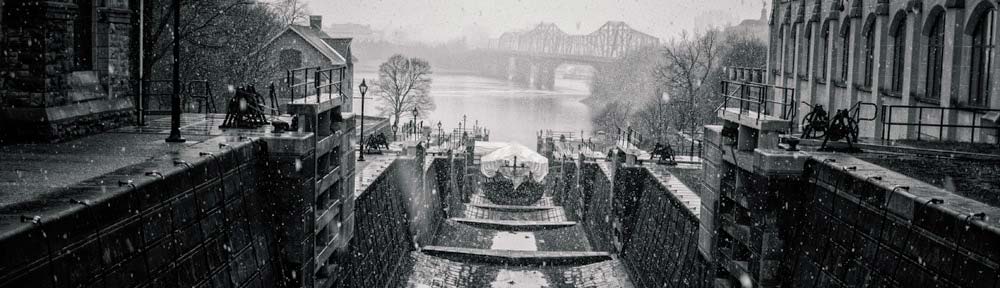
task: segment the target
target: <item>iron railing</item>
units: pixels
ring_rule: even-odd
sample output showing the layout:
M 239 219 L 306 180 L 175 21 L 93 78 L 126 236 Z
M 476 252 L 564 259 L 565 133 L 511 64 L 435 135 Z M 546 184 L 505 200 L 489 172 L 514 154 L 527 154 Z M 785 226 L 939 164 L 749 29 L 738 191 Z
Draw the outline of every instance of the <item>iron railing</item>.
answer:
M 771 116 L 786 120 L 794 119 L 796 110 L 793 106 L 794 96 L 794 89 L 763 84 L 742 81 L 722 80 L 723 103 L 718 109 L 727 109 L 731 107 L 739 107 L 739 120 L 744 113 L 753 112 L 757 113 L 755 121 L 759 122 L 761 116 Z M 789 130 L 793 127 L 795 121 L 790 121 Z
M 304 99 L 310 96 L 317 96 L 314 102 L 319 103 L 324 90 L 327 92 L 328 100 L 333 100 L 335 90 L 338 97 L 343 97 L 343 86 L 345 78 L 346 67 L 337 67 L 324 69 L 320 67 L 305 67 L 303 68 L 291 69 L 286 71 L 286 81 L 289 91 L 289 101 L 292 102 L 300 98 Z
M 150 115 L 170 115 L 171 111 L 171 101 L 173 94 L 173 80 L 138 80 L 142 81 L 141 90 L 133 96 L 138 104 L 135 106 L 138 124 L 141 126 L 145 125 L 145 116 Z M 215 108 L 214 97 L 211 89 L 212 83 L 207 80 L 192 80 L 183 84 L 181 91 L 181 108 L 183 112 L 195 112 L 189 108 L 190 101 L 203 101 L 197 112 L 201 113 L 204 106 L 205 112 L 209 114 L 209 108 Z M 136 82 L 136 87 L 139 87 L 138 82 Z
M 733 66 L 725 67 L 724 71 L 727 75 L 727 79 L 737 81 L 741 81 L 753 83 L 765 83 L 766 77 L 766 69 L 762 68 L 741 67 Z
M 937 128 L 938 136 L 937 140 L 945 140 L 945 130 L 952 129 L 970 129 L 968 142 L 976 142 L 976 130 L 995 130 L 997 134 L 995 137 L 996 144 L 1000 144 L 1000 126 L 984 125 L 981 117 L 991 113 L 1000 113 L 1000 109 L 971 108 L 922 106 L 914 105 L 888 105 L 882 107 L 882 116 L 881 121 L 884 128 L 881 137 L 882 140 L 887 140 L 891 138 L 892 128 L 897 126 L 906 127 L 911 127 L 916 126 L 916 140 L 921 141 L 925 126 L 929 129 Z M 971 116 L 971 124 L 954 124 L 946 120 L 953 113 L 966 113 L 966 115 Z M 907 112 L 908 115 L 916 110 L 916 123 L 908 121 L 897 122 L 893 120 L 893 115 L 898 113 Z M 928 116 L 938 116 L 937 123 L 924 122 L 925 111 L 929 112 Z M 966 139 L 955 139 L 957 141 L 962 142 Z

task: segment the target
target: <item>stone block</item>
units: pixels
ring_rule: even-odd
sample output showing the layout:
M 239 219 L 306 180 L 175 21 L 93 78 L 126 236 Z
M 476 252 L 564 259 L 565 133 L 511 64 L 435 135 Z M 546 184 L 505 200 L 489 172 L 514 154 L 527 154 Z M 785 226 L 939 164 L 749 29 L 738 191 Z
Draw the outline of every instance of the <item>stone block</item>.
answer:
M 705 125 L 703 129 L 703 140 L 707 144 L 711 144 L 717 147 L 723 145 L 722 138 L 722 133 L 723 125 Z M 710 145 L 703 145 L 708 146 Z
M 760 173 L 764 175 L 801 175 L 805 166 L 806 160 L 810 159 L 809 154 L 799 151 L 772 150 L 770 149 L 756 149 L 754 152 L 754 165 L 757 169 L 756 173 Z
M 165 269 L 168 265 L 176 256 L 176 248 L 172 237 L 168 237 L 158 242 L 153 244 L 145 251 L 146 262 L 152 276 Z
M 251 249 L 247 249 L 237 254 L 235 261 L 230 262 L 231 279 L 236 286 L 241 287 L 251 279 L 252 275 L 256 270 L 255 266 L 254 254 Z
M 204 251 L 198 251 L 179 260 L 179 263 L 177 267 L 178 271 L 178 278 L 177 285 L 181 287 L 195 287 L 198 283 L 207 278 L 209 270 L 208 269 L 208 265 L 205 260 Z
M 721 182 L 724 177 L 724 172 L 720 169 L 718 165 L 722 165 L 722 162 L 715 162 L 719 164 L 714 164 L 708 161 L 704 161 L 702 164 L 702 172 L 703 178 L 702 182 L 709 188 L 713 191 L 720 191 L 721 187 Z M 703 201 L 709 201 L 704 199 L 703 199 Z M 705 192 L 708 193 L 713 193 L 711 192 Z
M 47 247 L 46 234 L 40 227 L 29 222 L 27 223 L 22 222 L 19 216 L 11 215 L 0 215 L 0 231 L 5 231 L 7 235 L 0 236 L 0 253 L 6 257 L 0 257 L 0 278 L 3 278 L 10 273 L 26 268 L 29 263 L 33 263 L 48 257 L 49 252 Z
M 193 193 L 185 193 L 171 201 L 171 205 L 173 214 L 173 223 L 175 229 L 186 227 L 194 222 L 197 218 L 198 210 Z
M 242 192 L 244 181 L 242 174 L 244 169 L 256 169 L 254 168 L 241 168 L 234 173 L 228 174 L 224 176 L 222 181 L 223 199 L 228 202 L 234 199 L 242 196 Z
M 213 210 L 220 207 L 223 202 L 223 186 L 221 182 L 222 181 L 214 180 L 207 184 L 199 187 L 194 193 L 197 201 L 198 215 L 205 215 L 209 210 Z
M 89 282 L 102 268 L 102 248 L 97 238 L 89 238 L 83 243 L 68 251 L 52 261 L 53 273 L 57 283 L 64 283 L 64 285 L 69 285 Z
M 146 245 L 148 245 L 170 234 L 173 230 L 173 217 L 172 206 L 168 203 L 155 207 L 141 216 L 141 220 L 143 228 L 143 238 Z
M 142 222 L 138 218 L 125 222 L 103 233 L 100 241 L 104 251 L 102 256 L 103 264 L 108 267 L 116 265 L 129 258 L 137 254 L 143 246 L 142 231 Z
M 737 138 L 736 149 L 740 151 L 752 151 L 757 148 L 758 136 L 758 130 L 754 129 L 750 127 L 742 125 L 738 127 L 738 134 Z
M 218 233 L 222 231 L 225 226 L 225 217 L 222 208 L 212 210 L 208 211 L 202 219 L 200 219 L 200 224 L 202 231 L 203 235 L 207 238 L 212 238 Z
M 185 254 L 192 250 L 196 246 L 201 244 L 204 240 L 205 236 L 201 226 L 196 224 L 197 225 L 192 225 L 185 228 L 180 228 L 174 235 L 174 240 L 176 244 L 176 248 L 177 254 Z
M 105 288 L 118 288 L 135 287 L 147 281 L 148 277 L 148 272 L 146 268 L 145 258 L 140 255 L 128 260 L 114 270 L 108 273 L 105 279 Z
M 0 283 L 0 287 L 7 288 L 20 288 L 24 287 L 47 288 L 58 287 L 54 282 L 52 266 L 47 260 L 22 272 L 12 275 L 6 275 L 0 276 L 0 279 L 4 279 L 4 283 Z
M 282 155 L 304 155 L 312 153 L 315 149 L 316 142 L 314 133 L 298 132 L 285 132 L 280 134 L 271 134 L 265 135 L 259 138 L 265 147 L 268 153 L 273 156 Z

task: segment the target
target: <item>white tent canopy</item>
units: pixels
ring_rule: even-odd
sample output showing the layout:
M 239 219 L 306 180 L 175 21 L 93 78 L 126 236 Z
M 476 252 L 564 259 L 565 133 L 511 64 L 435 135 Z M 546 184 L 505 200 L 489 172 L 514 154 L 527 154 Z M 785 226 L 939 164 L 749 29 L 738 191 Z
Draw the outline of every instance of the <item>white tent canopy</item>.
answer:
M 509 144 L 511 143 L 501 142 L 476 141 L 475 143 L 474 154 L 477 156 L 484 156 L 489 154 L 497 150 L 511 145 Z
M 499 172 L 504 177 L 512 180 L 515 188 L 525 181 L 529 174 L 535 182 L 541 182 L 548 173 L 548 159 L 523 145 L 511 143 L 506 146 L 496 149 L 481 158 L 481 173 L 488 177 L 494 177 Z M 477 151 L 478 149 L 479 142 L 477 142 Z

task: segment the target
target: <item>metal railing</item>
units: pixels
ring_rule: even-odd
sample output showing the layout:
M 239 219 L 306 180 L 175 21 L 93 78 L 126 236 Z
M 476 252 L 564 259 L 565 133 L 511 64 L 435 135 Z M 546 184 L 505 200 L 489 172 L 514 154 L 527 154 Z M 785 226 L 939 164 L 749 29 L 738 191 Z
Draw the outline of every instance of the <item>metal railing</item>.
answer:
M 922 137 L 924 128 L 932 129 L 936 128 L 938 135 L 938 140 L 945 140 L 945 130 L 952 129 L 970 129 L 968 142 L 976 142 L 976 130 L 995 130 L 997 134 L 995 137 L 996 144 L 1000 144 L 1000 126 L 988 125 L 984 125 L 983 121 L 981 117 L 991 113 L 1000 113 L 1000 109 L 971 108 L 943 107 L 908 105 L 888 105 L 882 107 L 882 115 L 881 121 L 884 128 L 881 137 L 882 140 L 887 140 L 891 138 L 892 128 L 897 126 L 906 127 L 911 127 L 916 126 L 916 140 L 920 141 Z M 948 117 L 953 113 L 964 113 L 972 118 L 969 124 L 953 124 L 952 121 L 946 121 L 946 118 L 957 118 L 956 116 Z M 916 123 L 908 121 L 898 122 L 893 120 L 893 115 L 900 113 L 907 112 L 908 117 L 916 110 Z M 929 112 L 928 116 L 938 116 L 937 123 L 924 122 L 925 111 Z M 964 142 L 964 139 L 955 139 L 956 141 Z
M 317 104 L 324 89 L 327 91 L 328 100 L 333 100 L 333 92 L 336 91 L 338 97 L 343 97 L 343 84 L 345 77 L 346 67 L 322 69 L 315 72 L 315 86 L 317 98 Z M 335 75 L 337 75 L 337 79 L 333 80 Z
M 203 109 L 205 113 L 219 113 L 211 87 L 211 82 L 207 80 L 192 80 L 186 84 L 186 90 L 188 93 L 188 97 L 193 101 L 199 102 L 198 110 L 199 114 Z
M 733 66 L 725 67 L 724 70 L 729 80 L 750 82 L 753 83 L 765 83 L 766 77 L 766 69 L 762 68 L 741 67 Z
M 754 112 L 757 114 L 755 120 L 759 122 L 762 115 L 777 117 L 784 120 L 790 120 L 794 118 L 795 114 L 795 110 L 793 106 L 794 96 L 794 89 L 783 87 L 742 81 L 722 80 L 723 104 L 718 108 L 723 109 L 727 109 L 731 107 L 739 107 L 739 117 L 748 112 Z M 791 121 L 790 130 L 795 121 Z
M 170 115 L 171 111 L 171 98 L 173 94 L 173 80 L 138 80 L 143 82 L 142 88 L 140 92 L 133 96 L 138 104 L 135 106 L 138 123 L 141 126 L 145 125 L 145 116 L 150 115 Z M 203 108 L 205 113 L 211 113 L 218 110 L 215 101 L 212 91 L 212 83 L 208 80 L 192 80 L 182 84 L 181 95 L 181 110 L 186 113 L 193 112 L 201 113 Z M 201 103 L 196 111 L 191 109 L 190 104 L 191 101 L 200 101 Z M 136 80 L 136 87 L 140 86 Z

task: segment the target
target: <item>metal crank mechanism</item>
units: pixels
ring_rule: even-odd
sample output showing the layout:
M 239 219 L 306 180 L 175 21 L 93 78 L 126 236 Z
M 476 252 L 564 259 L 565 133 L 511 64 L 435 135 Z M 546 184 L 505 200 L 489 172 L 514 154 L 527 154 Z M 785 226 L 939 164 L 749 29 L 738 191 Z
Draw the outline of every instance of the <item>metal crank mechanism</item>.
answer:
M 829 119 L 828 114 L 824 109 L 822 105 L 811 105 L 805 102 L 802 102 L 813 109 L 810 112 L 804 116 L 802 121 L 803 129 L 801 136 L 802 139 L 806 139 L 824 137 L 829 126 Z

